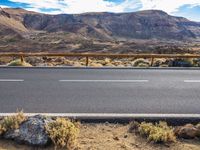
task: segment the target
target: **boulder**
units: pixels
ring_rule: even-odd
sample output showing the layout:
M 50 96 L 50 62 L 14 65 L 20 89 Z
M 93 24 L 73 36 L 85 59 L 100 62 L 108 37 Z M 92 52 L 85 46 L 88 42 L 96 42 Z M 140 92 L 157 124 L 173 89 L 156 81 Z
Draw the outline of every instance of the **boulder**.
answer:
M 21 124 L 19 129 L 14 130 L 10 130 L 5 133 L 4 136 L 5 139 L 11 139 L 21 144 L 25 143 L 26 144 L 34 146 L 45 146 L 49 144 L 50 143 L 50 139 L 48 135 L 45 130 L 45 125 L 46 127 L 47 123 L 54 121 L 53 120 L 40 115 L 36 115 L 38 116 L 29 117 L 25 122 Z
M 197 137 L 199 131 L 198 130 L 194 125 L 190 124 L 186 124 L 185 126 L 175 128 L 174 132 L 176 133 L 174 134 L 180 138 L 188 139 L 192 139 L 196 137 Z

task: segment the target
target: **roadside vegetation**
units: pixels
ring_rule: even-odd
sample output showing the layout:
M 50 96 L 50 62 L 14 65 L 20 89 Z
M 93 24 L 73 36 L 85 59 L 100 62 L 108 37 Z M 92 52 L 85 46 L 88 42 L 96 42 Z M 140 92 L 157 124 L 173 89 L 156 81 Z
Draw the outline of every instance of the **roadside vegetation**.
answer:
M 27 67 L 31 67 L 32 65 L 23 60 L 23 61 L 20 59 L 18 59 L 16 60 L 12 61 L 6 65 L 9 66 L 20 66 Z
M 19 128 L 21 123 L 25 121 L 27 119 L 23 113 L 23 111 L 19 111 L 21 112 L 17 112 L 17 114 L 13 116 L 8 116 L 3 118 L 0 122 L 0 135 L 4 134 L 6 131 L 17 129 Z
M 46 125 L 46 127 L 47 133 L 48 133 L 56 148 L 62 148 L 73 149 L 77 147 L 77 138 L 79 133 L 79 129 L 78 125 L 74 123 L 68 119 L 62 118 L 58 118 L 53 122 L 51 122 Z
M 37 147 L 39 149 L 46 149 L 50 150 L 57 149 L 77 150 L 96 149 L 101 149 L 136 150 L 142 149 L 153 150 L 161 150 L 166 149 L 175 150 L 179 149 L 186 150 L 190 149 L 194 150 L 198 150 L 200 146 L 200 124 L 192 125 L 194 124 L 188 124 L 181 126 L 171 126 L 162 121 L 153 123 L 154 122 L 131 122 L 130 124 L 90 123 L 83 123 L 81 124 L 67 118 L 53 117 L 46 117 L 38 115 L 37 116 L 27 117 L 22 112 L 18 112 L 16 115 L 4 117 L 0 119 L 0 149 L 14 149 L 12 150 L 20 149 L 29 150 L 32 148 L 28 146 L 20 146 L 15 142 L 23 143 Z M 185 141 L 185 139 L 190 139 L 190 141 Z M 36 144 L 33 145 L 33 143 L 38 143 L 38 145 Z M 13 139 L 15 143 L 11 142 Z M 11 141 L 7 140 L 11 139 Z
M 135 123 L 135 122 L 131 124 L 131 128 L 136 130 L 138 133 L 146 138 L 147 138 L 148 141 L 156 143 L 171 143 L 176 142 L 176 137 L 172 127 L 168 126 L 169 125 L 165 122 L 160 121 L 159 123 L 154 123 L 156 124 L 143 122 L 139 124 L 140 123 Z
M 200 67 L 200 59 L 177 59 L 155 58 L 152 63 L 150 59 L 137 58 L 139 59 L 131 58 L 115 59 L 105 58 L 101 58 L 97 59 L 93 58 L 89 58 L 89 61 L 88 66 L 95 67 L 140 67 L 147 68 L 152 66 L 153 67 Z M 5 60 L 0 63 L 1 65 L 14 66 L 23 66 L 27 67 L 34 66 L 70 66 L 81 67 L 85 66 L 86 62 L 85 58 L 76 58 L 56 57 L 29 57 L 23 60 L 17 59 L 10 62 L 8 58 L 7 63 Z
M 141 59 L 137 59 L 133 61 L 133 66 L 136 67 L 150 67 L 150 63 L 149 60 L 140 58 Z

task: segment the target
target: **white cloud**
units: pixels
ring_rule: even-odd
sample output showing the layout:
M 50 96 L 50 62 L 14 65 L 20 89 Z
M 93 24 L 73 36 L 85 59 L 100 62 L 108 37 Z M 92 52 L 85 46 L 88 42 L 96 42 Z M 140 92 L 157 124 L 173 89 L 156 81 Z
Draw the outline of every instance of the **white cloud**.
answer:
M 42 9 L 49 8 L 55 9 L 59 9 L 61 11 L 53 11 L 51 12 L 62 13 L 75 13 L 94 12 L 123 12 L 127 9 L 132 10 L 138 8 L 139 4 L 140 5 L 142 4 L 138 1 L 140 0 L 126 0 L 123 2 L 119 4 L 113 2 L 102 0 L 9 0 L 13 2 L 25 3 L 29 5 L 30 6 L 29 10 L 38 10 L 42 8 Z
M 42 8 L 50 8 L 55 9 L 63 7 L 64 6 L 60 3 L 58 2 L 61 0 L 9 0 L 12 2 L 24 3 L 30 5 L 31 8 L 39 9 Z
M 186 5 L 190 5 L 192 7 L 200 5 L 200 0 L 141 0 L 141 1 L 143 5 L 142 9 L 144 10 L 149 9 L 157 9 L 162 10 L 169 13 L 173 13 L 177 11 L 178 11 L 178 9 L 182 6 Z
M 8 6 L 2 5 L 0 5 L 1 8 L 8 8 Z
M 50 9 L 48 8 L 56 9 L 49 12 L 47 12 L 52 14 L 59 13 L 69 13 L 67 14 L 74 13 L 95 12 L 124 12 L 134 10 L 158 9 L 161 10 L 165 11 L 168 13 L 172 14 L 177 11 L 182 6 L 187 4 L 191 6 L 192 7 L 199 5 L 200 5 L 200 0 L 124 0 L 124 2 L 120 3 L 115 3 L 114 1 L 96 0 L 11 0 L 9 1 L 16 2 L 25 3 L 29 5 L 29 6 L 28 10 L 41 11 L 40 9 Z

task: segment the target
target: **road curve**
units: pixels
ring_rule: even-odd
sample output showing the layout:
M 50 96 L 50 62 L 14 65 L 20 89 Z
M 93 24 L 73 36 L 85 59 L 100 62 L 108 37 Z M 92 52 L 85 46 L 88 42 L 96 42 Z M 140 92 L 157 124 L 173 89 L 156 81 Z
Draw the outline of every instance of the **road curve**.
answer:
M 0 70 L 0 113 L 9 113 L 14 112 L 18 109 L 22 109 L 28 113 L 113 113 L 124 114 L 122 113 L 141 114 L 200 114 L 200 70 L 177 69 L 93 69 L 55 68 L 6 68 L 2 67 Z

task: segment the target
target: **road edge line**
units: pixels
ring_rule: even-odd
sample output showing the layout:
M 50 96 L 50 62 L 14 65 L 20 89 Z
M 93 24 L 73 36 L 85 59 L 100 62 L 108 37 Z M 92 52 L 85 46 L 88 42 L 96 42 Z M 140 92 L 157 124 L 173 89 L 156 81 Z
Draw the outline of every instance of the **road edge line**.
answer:
M 200 114 L 131 114 L 125 113 L 127 114 L 110 113 L 24 113 L 26 117 L 27 116 L 31 116 L 40 115 L 56 117 L 61 117 L 78 118 L 86 118 L 107 119 L 107 118 L 116 119 L 121 118 L 119 119 L 133 118 L 131 119 L 138 118 L 199 118 L 200 120 Z M 0 113 L 0 117 L 15 115 L 18 113 Z

